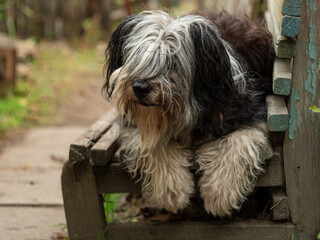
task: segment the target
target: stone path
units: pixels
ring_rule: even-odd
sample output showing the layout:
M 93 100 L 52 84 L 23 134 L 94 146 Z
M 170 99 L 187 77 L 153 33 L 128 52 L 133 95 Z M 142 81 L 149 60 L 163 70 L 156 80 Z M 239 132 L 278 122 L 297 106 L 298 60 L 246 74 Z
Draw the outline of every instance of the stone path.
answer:
M 60 178 L 62 167 L 68 156 L 68 150 L 70 143 L 79 136 L 104 113 L 111 107 L 100 94 L 101 79 L 86 87 L 90 89 L 88 94 L 75 93 L 72 101 L 65 105 L 56 113 L 58 122 L 54 122 L 55 126 L 39 127 L 33 129 L 27 130 L 21 139 L 12 144 L 7 145 L 0 153 L 0 240 L 41 240 L 64 239 L 56 234 L 66 233 L 65 226 L 66 222 L 64 213 L 61 189 Z

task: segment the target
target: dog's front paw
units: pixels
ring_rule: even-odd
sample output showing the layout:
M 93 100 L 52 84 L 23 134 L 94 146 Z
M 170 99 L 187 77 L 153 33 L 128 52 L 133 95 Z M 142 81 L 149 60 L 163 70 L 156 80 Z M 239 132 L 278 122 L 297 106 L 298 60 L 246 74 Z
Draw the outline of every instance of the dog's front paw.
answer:
M 143 188 L 143 194 L 146 199 L 152 203 L 171 212 L 175 213 L 179 210 L 184 209 L 189 203 L 190 197 L 193 192 L 194 188 L 193 175 L 186 169 L 176 169 L 174 173 L 168 173 L 156 179 L 155 179 L 153 175 L 153 180 L 148 184 L 153 184 L 152 189 L 148 188 Z

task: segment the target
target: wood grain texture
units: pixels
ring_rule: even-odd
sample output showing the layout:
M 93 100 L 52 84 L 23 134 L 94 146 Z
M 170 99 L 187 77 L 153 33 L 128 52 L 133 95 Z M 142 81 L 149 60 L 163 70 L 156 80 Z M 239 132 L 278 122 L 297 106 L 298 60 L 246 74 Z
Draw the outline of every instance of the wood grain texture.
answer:
M 293 231 L 293 224 L 277 224 L 270 222 L 261 222 L 252 220 L 250 221 L 242 221 L 236 222 L 228 221 L 196 222 L 175 222 L 153 223 L 112 223 L 108 224 L 106 235 L 108 239 L 126 240 L 128 239 L 132 240 L 161 239 L 188 240 L 211 239 L 220 239 L 237 240 L 241 239 L 250 240 L 256 240 L 260 239 L 267 240 L 286 240 L 291 239 L 291 235 Z
M 90 150 L 93 145 L 99 140 L 102 135 L 103 134 L 110 128 L 112 123 L 117 119 L 118 115 L 117 110 L 113 109 L 109 111 L 104 115 L 96 122 L 83 134 L 70 145 L 69 156 L 69 160 L 76 161 L 83 161 L 89 158 Z
M 281 220 L 286 220 L 290 219 L 290 214 L 289 205 L 287 197 L 284 192 L 280 189 L 274 189 L 272 193 L 272 208 L 271 206 L 272 214 L 272 219 L 276 221 Z
M 300 16 L 301 12 L 301 8 L 302 0 L 282 0 L 279 2 L 282 2 L 282 12 L 284 15 L 295 16 Z
M 294 239 L 315 239 L 320 230 L 320 152 L 319 148 L 320 144 L 320 114 L 312 112 L 309 108 L 314 105 L 320 107 L 320 83 L 319 79 L 320 61 L 320 31 L 319 27 L 320 17 L 320 1 L 315 1 L 309 0 L 302 3 L 301 17 L 302 21 L 301 30 L 298 36 L 298 49 L 293 64 L 292 92 L 289 101 L 290 123 L 289 130 L 286 132 L 284 144 L 284 160 L 286 184 L 286 192 L 288 197 L 292 220 L 297 226 Z
M 300 17 L 296 17 L 292 16 L 284 15 L 281 21 L 281 35 L 288 37 L 296 37 L 300 31 L 301 21 Z
M 285 37 L 281 35 L 275 15 L 269 11 L 265 11 L 265 17 L 267 24 L 268 30 L 272 33 L 275 51 L 278 58 L 291 58 L 295 56 L 296 50 L 296 40 L 294 39 Z
M 112 158 L 119 147 L 119 144 L 118 139 L 120 135 L 120 127 L 116 122 L 99 140 L 91 149 L 90 153 L 92 165 L 106 165 Z
M 268 95 L 266 98 L 268 112 L 267 115 L 267 124 L 268 130 L 272 132 L 276 132 L 285 131 L 288 127 L 289 121 L 289 117 L 287 108 L 283 97 L 281 96 L 272 95 Z
M 88 161 L 77 162 L 73 161 L 68 161 L 63 168 L 61 179 L 65 213 L 67 222 L 69 238 L 71 240 L 88 239 L 92 240 L 103 239 L 106 223 L 102 199 L 101 195 L 98 195 L 97 190 L 95 177 L 93 174 L 92 168 Z
M 274 63 L 273 76 L 273 90 L 274 94 L 279 95 L 283 95 L 287 96 L 290 94 L 291 90 L 292 73 L 291 72 L 291 64 L 289 59 L 282 59 L 276 58 Z
M 265 171 L 258 179 L 256 185 L 258 187 L 278 186 L 282 186 L 284 177 L 283 175 L 282 162 L 283 161 L 282 156 L 282 149 L 280 148 L 276 148 L 273 153 L 273 154 L 272 158 L 266 161 L 266 166 L 264 167 Z

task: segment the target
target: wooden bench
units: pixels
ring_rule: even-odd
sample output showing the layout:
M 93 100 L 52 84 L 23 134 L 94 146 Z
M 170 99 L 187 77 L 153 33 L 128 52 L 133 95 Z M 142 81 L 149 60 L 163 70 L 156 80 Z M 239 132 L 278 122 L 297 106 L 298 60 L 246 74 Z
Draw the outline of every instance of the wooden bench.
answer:
M 319 115 L 303 107 L 316 105 L 315 97 L 319 100 L 320 82 L 312 89 L 299 78 L 308 79 L 309 75 L 317 71 L 312 67 L 316 60 L 320 70 L 319 55 L 314 55 L 313 51 L 320 48 L 309 41 L 313 27 L 311 19 L 320 19 L 315 9 L 320 9 L 320 3 L 303 2 L 301 11 L 301 0 L 268 0 L 269 10 L 265 13 L 269 29 L 273 34 L 277 57 L 274 64 L 273 81 L 273 95 L 267 96 L 268 114 L 267 124 L 270 135 L 271 146 L 266 146 L 262 151 L 266 160 L 265 173 L 259 177 L 256 183 L 256 188 L 262 188 L 268 190 L 265 196 L 271 203 L 268 209 L 271 213 L 271 218 L 262 220 L 256 219 L 235 218 L 227 219 L 214 219 L 210 221 L 185 221 L 122 223 L 107 223 L 105 217 L 102 194 L 116 193 L 140 192 L 140 186 L 121 166 L 122 156 L 117 154 L 118 148 L 119 127 L 115 123 L 117 119 L 117 114 L 115 110 L 110 111 L 94 124 L 70 146 L 69 161 L 65 164 L 62 174 L 62 187 L 66 216 L 70 239 L 203 239 L 296 239 L 316 239 L 316 235 L 320 230 L 320 150 L 320 134 L 316 132 L 320 129 L 320 122 Z M 286 27 L 286 19 L 291 16 L 301 19 L 299 28 L 303 35 L 296 38 L 281 35 Z M 313 39 L 319 41 L 319 34 Z

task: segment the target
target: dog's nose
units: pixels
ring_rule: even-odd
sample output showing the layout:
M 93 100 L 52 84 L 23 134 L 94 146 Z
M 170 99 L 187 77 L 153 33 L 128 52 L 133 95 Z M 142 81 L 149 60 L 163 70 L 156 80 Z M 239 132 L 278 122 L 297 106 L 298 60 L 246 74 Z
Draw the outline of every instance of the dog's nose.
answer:
M 133 85 L 133 89 L 135 96 L 139 98 L 143 98 L 147 96 L 149 93 L 151 88 L 150 87 L 148 83 L 144 82 L 135 82 Z

